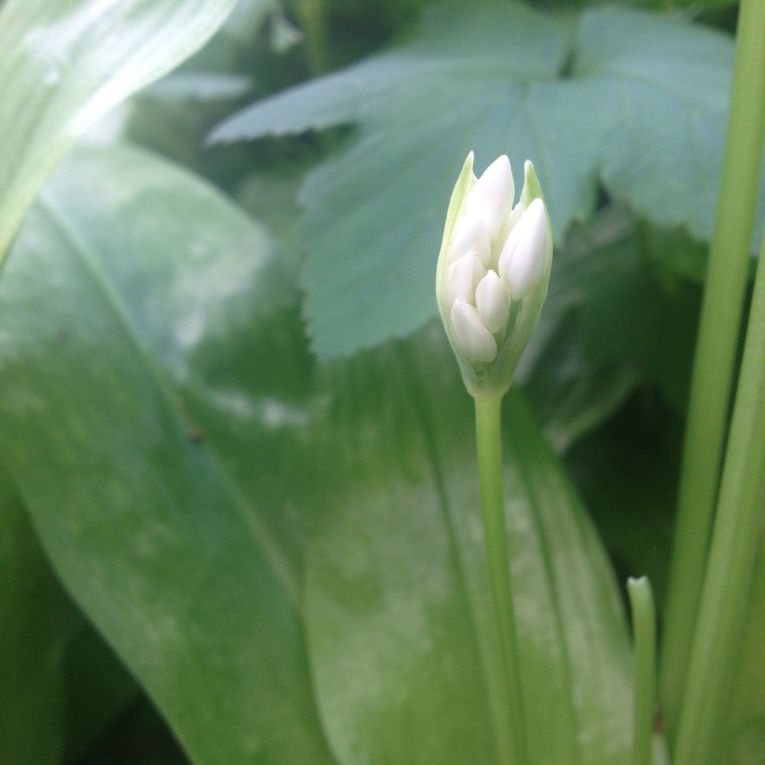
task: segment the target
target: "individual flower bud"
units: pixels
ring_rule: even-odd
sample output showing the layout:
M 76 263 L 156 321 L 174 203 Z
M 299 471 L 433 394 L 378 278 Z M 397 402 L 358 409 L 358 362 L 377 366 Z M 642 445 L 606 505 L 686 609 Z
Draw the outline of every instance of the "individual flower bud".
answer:
M 499 260 L 499 272 L 514 300 L 519 300 L 537 286 L 548 272 L 552 255 L 552 243 L 548 228 L 546 207 L 542 199 L 536 198 L 530 204 L 513 227 L 503 248 Z
M 449 303 L 454 303 L 457 299 L 472 303 L 474 299 L 476 287 L 486 271 L 474 251 L 470 251 L 448 267 L 446 292 Z
M 506 155 L 501 155 L 485 170 L 481 177 L 477 179 L 467 198 L 467 211 L 471 214 L 481 217 L 491 238 L 495 237 L 511 212 L 514 198 L 514 183 L 510 161 Z
M 510 305 L 510 297 L 506 287 L 495 271 L 491 270 L 480 280 L 475 292 L 476 307 L 481 320 L 490 332 L 499 333 L 506 325 L 509 317 Z
M 452 243 L 449 258 L 452 262 L 465 255 L 469 250 L 473 250 L 483 265 L 488 268 L 492 254 L 492 243 L 483 220 L 480 216 L 472 215 L 466 213 L 458 221 Z
M 461 300 L 457 300 L 453 305 L 450 316 L 455 341 L 461 353 L 472 362 L 487 363 L 495 359 L 497 352 L 497 344 L 489 330 L 484 326 L 476 308 Z
M 440 314 L 469 392 L 474 396 L 503 394 L 510 385 L 514 370 L 537 322 L 546 295 L 551 265 L 552 240 L 547 212 L 533 166 L 528 161 L 525 165 L 524 184 L 519 203 L 513 207 L 514 186 L 509 160 L 504 155 L 490 165 L 479 179 L 473 173 L 473 152 L 468 156 L 452 193 L 446 220 L 436 274 L 436 296 Z

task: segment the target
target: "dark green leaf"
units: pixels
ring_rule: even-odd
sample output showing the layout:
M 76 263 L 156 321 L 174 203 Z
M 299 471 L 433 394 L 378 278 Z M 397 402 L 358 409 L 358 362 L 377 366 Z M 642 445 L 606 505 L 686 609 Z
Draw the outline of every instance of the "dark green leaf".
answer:
M 26 517 L 24 507 L 3 469 L 0 473 L 0 617 L 0 665 L 2 669 L 2 682 L 0 686 L 0 763 L 25 765 L 55 765 L 59 760 L 62 744 L 62 656 L 63 642 L 59 619 L 59 605 L 61 594 L 49 569 Z

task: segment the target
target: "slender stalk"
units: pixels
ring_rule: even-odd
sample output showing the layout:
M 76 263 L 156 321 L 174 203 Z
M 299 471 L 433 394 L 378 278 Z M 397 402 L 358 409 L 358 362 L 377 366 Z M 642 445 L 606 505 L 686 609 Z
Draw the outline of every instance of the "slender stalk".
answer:
M 736 398 L 706 576 L 704 581 L 697 628 L 692 648 L 675 749 L 675 765 L 705 765 L 713 761 L 715 744 L 720 736 L 724 704 L 739 647 L 760 533 L 765 486 L 765 237 L 763 237 L 740 377 Z
M 654 711 L 656 696 L 656 620 L 653 593 L 649 580 L 645 577 L 637 578 L 630 578 L 627 583 L 632 615 L 634 652 L 634 681 L 632 765 L 653 765 L 652 748 Z
M 731 106 L 720 193 L 697 344 L 685 438 L 675 535 L 672 555 L 661 656 L 660 695 L 669 735 L 674 731 L 684 686 L 689 652 L 696 620 L 716 497 L 728 411 L 733 370 L 745 290 L 765 129 L 765 3 L 761 0 L 741 0 Z
M 476 434 L 485 542 L 493 602 L 506 678 L 509 720 L 515 765 L 526 765 L 527 759 L 521 681 L 511 587 L 502 477 L 501 440 L 501 406 L 502 396 L 475 397 Z
M 313 77 L 317 77 L 326 72 L 327 68 L 327 50 L 326 33 L 324 21 L 324 15 L 323 0 L 295 0 L 294 6 L 297 17 L 306 37 L 306 58 L 310 73 Z

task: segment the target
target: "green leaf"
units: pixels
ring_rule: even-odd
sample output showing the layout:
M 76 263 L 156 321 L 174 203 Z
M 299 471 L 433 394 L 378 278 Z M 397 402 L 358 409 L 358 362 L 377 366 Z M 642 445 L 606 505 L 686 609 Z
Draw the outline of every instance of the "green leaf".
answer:
M 74 154 L 24 223 L 0 296 L 0 385 L 0 440 L 50 556 L 67 587 L 139 679 L 196 763 L 330 763 L 322 729 L 338 763 L 497 761 L 495 657 L 481 543 L 469 402 L 441 331 L 337 366 L 314 370 L 300 323 L 294 276 L 261 231 L 203 184 L 140 151 L 121 148 Z M 514 398 L 508 409 L 507 475 L 530 735 L 538 762 L 608 765 L 625 760 L 629 735 L 629 666 L 624 621 L 608 565 L 578 502 L 521 401 Z M 304 570 L 306 528 L 313 531 Z M 307 646 L 299 606 L 306 604 Z
M 55 765 L 59 760 L 62 744 L 62 655 L 63 643 L 59 622 L 58 604 L 61 595 L 27 519 L 23 505 L 3 469 L 0 475 L 0 628 L 0 664 L 2 668 L 2 692 L 0 696 L 0 762 L 30 765 Z
M 226 121 L 213 133 L 212 140 L 227 141 L 316 130 L 350 122 L 360 125 L 350 146 L 308 175 L 303 191 L 302 238 L 308 258 L 303 276 L 307 318 L 317 354 L 324 357 L 347 355 L 393 336 L 406 336 L 434 314 L 433 273 L 449 193 L 468 149 L 475 149 L 480 169 L 500 153 L 508 153 L 518 173 L 526 157 L 532 159 L 539 174 L 558 243 L 571 221 L 592 215 L 599 178 L 619 198 L 658 224 L 685 224 L 695 235 L 708 236 L 714 216 L 733 52 L 731 38 L 672 17 L 621 8 L 593 8 L 579 17 L 543 15 L 518 5 L 493 6 L 437 8 L 425 16 L 419 38 L 338 72 L 261 101 Z
M 95 631 L 90 623 L 72 606 L 70 610 L 75 618 L 70 628 L 63 658 L 64 670 L 64 714 L 65 742 L 63 763 L 79 763 L 132 701 L 139 695 L 139 689 L 134 679 L 119 661 L 101 636 Z
M 25 212 L 56 165 L 81 134 L 107 112 L 136 91 L 166 73 L 200 47 L 224 21 L 236 0 L 211 0 L 201 4 L 192 0 L 130 0 L 118 3 L 105 3 L 101 0 L 8 0 L 0 11 L 0 86 L 3 95 L 0 110 L 0 257 L 1 261 Z
M 625 287 L 632 279 L 630 266 L 639 256 L 634 219 L 621 208 L 603 209 L 587 226 L 574 226 L 557 255 L 547 298 L 536 330 L 516 372 L 516 383 L 521 385 L 549 443 L 561 453 L 614 412 L 639 381 L 637 358 L 628 351 L 616 360 L 605 359 L 589 336 L 601 332 L 600 327 L 589 328 L 588 314 L 589 304 L 613 290 Z M 618 343 L 629 327 L 629 322 L 615 322 L 608 316 L 608 326 Z M 646 303 L 637 314 L 641 316 L 654 311 L 652 303 Z
M 732 75 L 733 43 L 728 36 L 682 19 L 617 8 L 605 8 L 584 13 L 580 25 L 574 74 L 612 113 L 611 132 L 602 135 L 604 147 L 600 171 L 609 190 L 617 199 L 626 199 L 642 215 L 658 225 L 685 225 L 694 236 L 710 240 L 714 223 Z
M 305 415 L 289 401 L 301 382 L 283 386 L 280 398 L 248 398 L 232 387 L 231 374 L 242 375 L 249 393 L 273 378 L 290 379 L 304 358 L 287 347 L 289 325 L 272 332 L 261 323 L 242 340 L 236 369 L 225 365 L 231 331 L 250 326 L 262 312 L 274 320 L 295 297 L 280 290 L 279 273 L 265 274 L 272 247 L 265 234 L 208 187 L 140 152 L 125 150 L 81 153 L 58 177 L 26 219 L 5 273 L 0 313 L 4 330 L 0 354 L 5 395 L 0 427 L 6 451 L 48 553 L 68 589 L 157 703 L 194 761 L 203 763 L 329 762 L 314 711 L 297 607 L 299 562 L 284 527 L 299 527 L 300 519 L 280 500 L 287 489 L 268 476 L 271 464 L 285 459 L 282 425 L 301 424 Z M 210 428 L 193 403 L 203 385 L 206 406 L 219 412 Z M 227 415 L 237 424 L 218 439 L 215 428 L 225 428 Z M 275 359 L 271 366 L 258 364 L 261 357 Z
M 472 410 L 450 351 L 437 332 L 436 339 L 421 336 L 397 353 L 389 350 L 344 366 L 334 381 L 342 387 L 342 413 L 331 435 L 343 450 L 324 448 L 336 482 L 334 509 L 311 545 L 306 598 L 309 641 L 319 701 L 327 731 L 340 762 L 451 763 L 507 761 L 501 745 L 502 700 L 488 580 L 485 570 L 472 427 Z M 623 617 L 606 560 L 579 503 L 519 397 L 506 400 L 505 445 L 507 512 L 530 762 L 581 763 L 617 763 L 625 760 L 629 734 L 629 673 Z
M 732 692 L 727 708 L 723 746 L 724 765 L 757 765 L 765 760 L 765 654 L 762 637 L 765 626 L 765 538 L 760 545 L 749 602 L 746 626 L 739 655 L 738 665 L 731 684 Z

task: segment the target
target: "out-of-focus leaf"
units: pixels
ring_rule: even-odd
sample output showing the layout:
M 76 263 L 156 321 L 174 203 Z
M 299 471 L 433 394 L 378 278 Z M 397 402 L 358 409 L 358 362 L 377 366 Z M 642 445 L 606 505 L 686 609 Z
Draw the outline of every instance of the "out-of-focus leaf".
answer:
M 563 451 L 612 413 L 636 385 L 640 377 L 636 360 L 627 350 L 622 358 L 611 360 L 591 351 L 586 334 L 588 303 L 603 292 L 613 289 L 631 276 L 625 266 L 639 258 L 634 218 L 618 207 L 602 211 L 588 225 L 574 227 L 554 260 L 549 292 L 538 326 L 516 373 L 516 382 L 522 386 L 547 439 L 557 451 Z M 610 321 L 609 328 L 617 337 L 624 330 L 623 326 Z M 642 311 L 652 312 L 653 306 L 646 303 Z
M 359 123 L 356 138 L 344 152 L 321 165 L 308 177 L 304 189 L 303 241 L 308 260 L 303 277 L 308 323 L 319 356 L 343 356 L 392 336 L 406 335 L 434 314 L 433 271 L 448 195 L 467 150 L 475 149 L 481 166 L 500 153 L 508 153 L 518 172 L 527 157 L 534 161 L 547 198 L 557 241 L 571 221 L 592 214 L 599 175 L 613 194 L 659 224 L 685 224 L 696 236 L 709 237 L 714 215 L 734 47 L 729 37 L 678 19 L 624 8 L 594 8 L 576 17 L 544 15 L 509 3 L 501 6 L 452 6 L 426 14 L 420 37 L 398 48 L 257 103 L 221 124 L 211 138 L 226 141 L 323 129 L 341 123 Z
M 122 100 L 165 73 L 198 49 L 221 26 L 236 0 L 211 0 L 201 3 L 190 0 L 127 0 L 123 3 L 100 0 L 8 0 L 0 12 L 0 158 L 0 255 L 2 259 L 26 210 L 59 160 L 89 126 Z
M 64 725 L 65 741 L 62 763 L 79 763 L 113 722 L 139 694 L 139 689 L 135 681 L 102 638 L 78 611 L 74 615 L 74 622 L 69 630 L 63 657 L 64 693 Z
M 330 762 L 317 719 L 299 619 L 304 524 L 318 528 L 308 560 L 308 634 L 320 716 L 338 762 L 456 763 L 495 754 L 502 706 L 496 691 L 495 657 L 481 543 L 469 401 L 441 332 L 315 374 L 300 323 L 294 278 L 260 230 L 203 185 L 133 149 L 75 154 L 30 215 L 17 241 L 0 296 L 0 428 L 9 461 L 51 557 L 70 590 L 151 695 L 195 763 Z M 529 727 L 536 761 L 606 765 L 624 760 L 629 734 L 629 664 L 623 619 L 608 566 L 579 505 L 520 400 L 509 404 L 507 451 L 510 522 Z
M 604 280 L 593 286 L 582 309 L 582 337 L 589 358 L 604 364 L 631 364 L 646 378 L 657 383 L 666 401 L 681 415 L 686 409 L 701 294 L 700 286 L 657 272 L 650 257 L 634 251 L 633 256 L 619 259 L 610 280 Z
M 732 76 L 733 42 L 728 36 L 682 19 L 613 7 L 585 12 L 579 28 L 574 74 L 611 113 L 611 130 L 604 135 L 600 172 L 607 187 L 617 198 L 628 200 L 633 207 L 652 222 L 663 225 L 685 225 L 697 238 L 710 239 L 714 224 Z M 759 205 L 759 227 L 765 204 Z M 760 242 L 756 234 L 752 242 Z
M 0 763 L 30 765 L 53 765 L 59 761 L 62 743 L 62 634 L 60 629 L 58 605 L 61 595 L 26 517 L 23 505 L 9 481 L 4 468 L 0 468 L 0 622 L 0 666 L 3 672 L 0 687 Z
M 500 688 L 488 581 L 484 569 L 478 486 L 471 433 L 472 410 L 446 345 L 424 335 L 406 347 L 403 355 L 385 351 L 342 368 L 333 382 L 342 386 L 332 443 L 342 447 L 324 451 L 335 475 L 333 508 L 310 550 L 307 596 L 309 643 L 323 720 L 340 762 L 451 763 L 508 761 L 502 733 L 508 727 Z M 530 763 L 617 763 L 627 757 L 629 704 L 628 661 L 622 616 L 607 563 L 579 504 L 521 400 L 513 396 L 507 401 L 505 479 L 515 602 Z
M 762 643 L 765 632 L 765 539 L 760 545 L 750 597 L 747 620 L 738 665 L 731 684 L 731 698 L 727 708 L 726 731 L 721 737 L 723 765 L 758 765 L 765 760 L 765 648 Z
M 648 249 L 649 256 L 656 261 L 656 266 L 671 275 L 679 276 L 693 283 L 703 285 L 705 278 L 708 253 L 708 247 L 702 242 L 692 238 L 682 230 L 676 229 L 665 229 L 653 231 Z
M 214 135 L 221 140 L 323 128 L 357 120 L 363 125 L 359 139 L 344 153 L 326 163 L 310 176 L 302 193 L 306 211 L 301 228 L 308 259 L 305 272 L 306 313 L 316 350 L 323 356 L 342 355 L 389 337 L 405 335 L 435 313 L 433 290 L 435 259 L 448 196 L 466 153 L 474 147 L 481 163 L 511 146 L 513 160 L 529 156 L 538 161 L 541 147 L 547 140 L 548 109 L 553 105 L 546 93 L 564 63 L 571 30 L 566 23 L 515 6 L 431 12 L 426 18 L 423 37 L 404 47 L 261 102 L 227 122 Z M 592 203 L 592 167 L 597 146 L 587 130 L 580 137 L 579 150 L 560 163 L 545 163 L 539 172 L 545 183 L 557 232 L 570 217 L 585 215 Z M 585 193 L 565 193 L 573 185 Z
M 84 756 L 74 761 L 73 765 L 155 765 L 190 765 L 190 761 L 184 754 L 160 717 L 145 696 L 139 696 L 123 712 L 104 733 L 96 745 Z
M 565 458 L 570 475 L 582 493 L 603 541 L 616 567 L 620 581 L 625 582 L 628 576 L 646 575 L 650 578 L 659 610 L 663 604 L 669 559 L 682 437 L 682 420 L 661 401 L 654 388 L 645 386 L 636 392 L 605 426 L 587 436 L 569 450 Z
M 152 98 L 173 102 L 222 100 L 237 98 L 246 93 L 252 87 L 250 79 L 242 75 L 220 73 L 212 71 L 194 71 L 186 70 L 173 73 L 155 83 L 145 91 L 144 97 Z
M 280 500 L 291 487 L 268 475 L 273 463 L 291 465 L 282 427 L 302 424 L 306 415 L 289 401 L 301 384 L 303 356 L 290 347 L 291 324 L 278 322 L 281 310 L 295 302 L 264 269 L 272 246 L 261 230 L 209 188 L 158 160 L 126 149 L 81 154 L 42 196 L 20 233 L 4 279 L 0 309 L 0 359 L 4 391 L 0 427 L 11 468 L 30 507 L 45 548 L 68 589 L 153 698 L 194 761 L 211 765 L 256 762 L 329 762 L 313 706 L 297 608 L 299 567 L 292 530 L 300 525 L 294 509 Z M 251 401 L 232 388 L 232 379 L 246 379 L 249 390 L 278 379 L 279 399 L 265 395 Z M 209 429 L 194 402 L 201 380 L 203 374 L 207 406 L 222 409 Z M 256 326 L 234 350 L 228 344 L 236 328 Z M 262 313 L 277 323 L 274 327 L 255 320 Z M 226 364 L 235 350 L 237 366 Z

